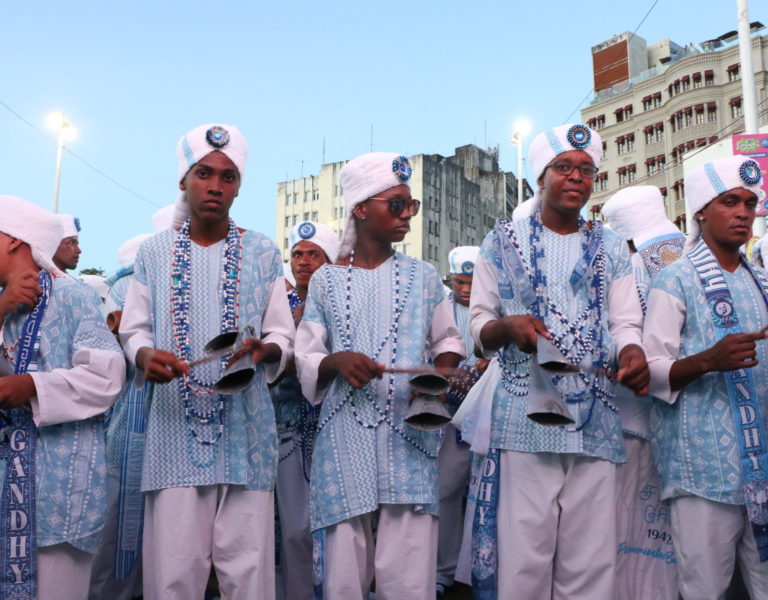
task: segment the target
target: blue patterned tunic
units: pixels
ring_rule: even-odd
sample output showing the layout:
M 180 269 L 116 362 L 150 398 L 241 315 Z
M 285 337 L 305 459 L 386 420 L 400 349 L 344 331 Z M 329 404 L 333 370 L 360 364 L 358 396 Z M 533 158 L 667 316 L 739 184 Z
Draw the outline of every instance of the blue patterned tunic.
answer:
M 669 391 L 669 369 L 673 362 L 701 352 L 713 346 L 717 340 L 708 305 L 696 271 L 690 261 L 684 257 L 663 270 L 654 278 L 649 297 L 647 318 L 644 338 L 653 379 L 651 391 L 655 398 L 651 413 L 652 444 L 656 465 L 662 480 L 662 498 L 670 498 L 691 494 L 715 501 L 733 504 L 744 504 L 740 447 L 734 425 L 726 382 L 721 372 L 706 373 L 677 392 Z M 768 314 L 763 296 L 750 274 L 741 265 L 733 274 L 722 269 L 743 332 L 758 331 L 768 323 Z M 752 369 L 756 392 L 763 422 L 768 422 L 768 342 L 758 341 L 756 345 L 757 358 L 760 364 Z
M 142 491 L 174 487 L 225 484 L 240 484 L 254 490 L 270 490 L 274 488 L 277 460 L 277 444 L 274 412 L 268 390 L 265 367 L 260 365 L 250 386 L 240 394 L 224 397 L 223 434 L 213 445 L 203 445 L 195 440 L 186 419 L 177 379 L 166 385 L 154 385 L 150 400 L 142 481 Z M 280 254 L 274 244 L 262 234 L 246 230 L 242 236 L 238 329 L 251 324 L 263 341 L 279 343 L 283 352 L 281 366 L 269 366 L 271 379 L 281 369 L 290 347 L 293 326 L 284 294 L 284 281 Z M 129 290 L 121 327 L 121 335 L 129 358 L 134 359 L 138 344 L 124 335 L 135 321 L 134 312 L 143 313 L 146 307 L 131 307 L 132 300 L 147 289 L 152 348 L 176 352 L 171 315 L 171 271 L 174 242 L 177 232 L 167 230 L 148 238 L 141 246 L 136 257 L 134 279 Z M 193 359 L 202 356 L 204 344 L 220 332 L 222 307 L 221 296 L 221 274 L 225 245 L 223 240 L 206 248 L 191 242 L 190 338 Z M 216 361 L 193 368 L 197 378 L 213 381 L 221 374 L 222 365 Z M 193 401 L 200 407 L 215 407 L 219 396 L 192 393 Z M 197 423 L 194 427 L 209 439 L 215 438 L 216 423 L 205 425 Z M 273 309 L 278 322 L 268 323 L 264 316 Z
M 315 403 L 323 401 L 312 466 L 310 493 L 311 529 L 317 530 L 361 514 L 375 511 L 380 504 L 412 504 L 434 513 L 438 496 L 437 460 L 439 433 L 418 431 L 403 423 L 411 390 L 406 373 L 394 376 L 395 393 L 391 409 L 386 411 L 388 374 L 356 392 L 340 377 L 334 378 L 328 389 L 316 391 L 317 366 L 325 355 L 345 350 L 345 293 L 348 267 L 327 265 L 316 271 L 311 279 L 305 312 L 297 334 L 296 355 L 300 378 L 306 397 Z M 397 333 L 396 367 L 413 369 L 447 351 L 465 356 L 465 349 L 453 320 L 452 310 L 437 273 L 429 264 L 396 253 L 399 270 L 401 296 L 404 306 Z M 389 366 L 393 348 L 392 337 L 387 334 L 394 320 L 394 259 L 390 259 L 375 269 L 352 268 L 351 272 L 350 321 L 352 351 L 364 353 L 378 362 Z M 382 352 L 376 351 L 386 338 Z
M 526 416 L 528 377 L 531 355 L 521 352 L 513 343 L 503 349 L 505 359 L 515 380 L 517 395 L 511 394 L 500 380 L 494 394 L 490 448 L 531 452 L 573 453 L 622 463 L 626 457 L 618 413 L 599 400 L 593 401 L 590 395 L 568 405 L 576 426 L 565 428 L 537 424 Z M 626 243 L 612 231 L 603 231 L 607 296 L 603 316 L 603 337 L 610 360 L 615 360 L 619 350 L 629 343 L 640 343 L 642 316 Z M 471 326 L 476 343 L 480 346 L 479 333 L 485 323 L 504 316 L 531 314 L 531 308 L 522 303 L 518 289 L 499 285 L 502 261 L 495 248 L 495 229 L 487 235 L 482 245 L 474 273 L 471 304 Z M 568 280 L 582 254 L 582 234 L 561 235 L 543 227 L 540 243 L 546 255 L 539 263 L 549 283 L 545 293 L 570 321 L 580 314 L 587 305 L 590 281 L 586 278 L 585 283 L 574 291 Z M 563 377 L 557 387 L 566 398 L 574 400 L 587 391 L 583 383 L 575 376 Z M 529 237 L 530 225 L 527 218 L 512 223 L 524 260 L 528 260 L 530 244 Z M 563 333 L 563 325 L 553 316 L 545 323 L 551 332 Z M 584 361 L 592 361 L 588 354 Z
M 65 542 L 92 554 L 99 547 L 106 514 L 106 476 L 103 413 L 114 401 L 123 383 L 124 361 L 118 344 L 104 323 L 100 299 L 95 299 L 90 288 L 68 277 L 53 278 L 53 289 L 40 329 L 40 354 L 38 371 L 32 374 L 39 398 L 33 404 L 39 434 L 36 459 L 36 471 L 38 491 L 37 524 L 38 546 L 49 546 Z M 27 313 L 15 313 L 6 317 L 3 326 L 3 342 L 10 349 L 19 338 Z M 0 460 L 0 477 L 5 478 L 6 463 Z M 15 353 L 10 351 L 10 360 L 15 359 Z

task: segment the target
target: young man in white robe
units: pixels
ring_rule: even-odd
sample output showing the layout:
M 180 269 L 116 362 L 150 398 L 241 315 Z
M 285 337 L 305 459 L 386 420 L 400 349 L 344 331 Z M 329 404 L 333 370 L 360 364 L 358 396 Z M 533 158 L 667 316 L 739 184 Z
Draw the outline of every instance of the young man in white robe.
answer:
M 124 382 L 124 357 L 104 322 L 96 300 L 88 289 L 58 270 L 51 259 L 62 237 L 58 216 L 14 196 L 0 196 L 0 329 L 2 333 L 0 352 L 0 408 L 4 417 L 0 437 L 2 496 L 0 512 L 7 527 L 0 532 L 0 560 L 5 574 L 0 583 L 3 597 L 48 600 L 82 600 L 87 597 L 93 554 L 99 546 L 106 505 L 106 473 L 102 414 L 113 404 Z
M 177 146 L 180 196 L 175 214 L 181 230 L 166 230 L 146 240 L 139 249 L 122 316 L 120 335 L 126 354 L 154 385 L 148 408 L 142 489 L 146 494 L 143 541 L 145 599 L 201 598 L 213 563 L 222 593 L 231 600 L 274 597 L 274 488 L 277 464 L 277 441 L 273 407 L 266 385 L 282 371 L 295 330 L 285 298 L 280 253 L 264 234 L 238 228 L 228 215 L 239 190 L 247 156 L 246 141 L 236 127 L 208 123 L 183 135 Z M 238 393 L 222 396 L 214 386 L 226 367 L 227 357 L 190 367 L 189 362 L 202 357 L 205 344 L 219 334 L 236 331 L 247 333 L 249 326 L 253 332 L 246 344 L 252 355 L 254 371 L 250 385 Z
M 589 198 L 603 148 L 598 134 L 583 125 L 564 125 L 542 133 L 532 142 L 529 157 L 538 185 L 531 217 L 509 223 L 501 220 L 483 242 L 475 267 L 470 310 L 473 337 L 487 358 L 498 355 L 503 373 L 493 398 L 490 449 L 483 468 L 473 530 L 473 592 L 477 598 L 612 598 L 614 590 L 616 465 L 626 459 L 618 412 L 611 402 L 614 386 L 607 376 L 616 370 L 616 380 L 642 394 L 647 390 L 649 376 L 644 354 L 640 346 L 642 315 L 626 245 L 615 233 L 603 230 L 600 222 L 585 222 L 579 215 Z M 537 403 L 545 398 L 561 405 L 563 421 L 570 420 L 570 426 L 545 425 L 526 416 L 530 412 L 542 412 Z M 574 374 L 546 372 L 538 363 L 537 350 L 554 347 Z
M 366 599 L 375 576 L 377 599 L 425 599 L 435 595 L 437 536 L 436 504 L 438 499 L 437 458 L 439 434 L 414 428 L 403 422 L 412 392 L 408 375 L 393 370 L 421 368 L 426 358 L 436 367 L 454 368 L 466 353 L 439 276 L 432 266 L 394 251 L 393 244 L 403 240 L 420 205 L 412 196 L 408 182 L 412 169 L 406 157 L 390 153 L 368 153 L 347 163 L 340 172 L 347 217 L 338 264 L 321 267 L 313 276 L 302 321 L 297 332 L 296 361 L 304 395 L 315 404 L 322 402 L 312 466 L 310 493 L 311 525 L 315 536 L 316 584 L 324 598 L 336 600 Z
M 768 280 L 764 271 L 750 265 L 739 249 L 750 237 L 763 181 L 758 163 L 744 156 L 733 156 L 706 163 L 693 169 L 685 178 L 687 213 L 695 218 L 690 225 L 683 258 L 661 271 L 652 283 L 643 335 L 652 375 L 651 435 L 656 465 L 661 476 L 661 497 L 670 500 L 672 533 L 677 560 L 680 594 L 684 599 L 706 600 L 723 598 L 737 563 L 751 599 L 768 597 L 768 461 L 766 431 L 768 384 L 768 346 L 764 338 L 768 319 Z

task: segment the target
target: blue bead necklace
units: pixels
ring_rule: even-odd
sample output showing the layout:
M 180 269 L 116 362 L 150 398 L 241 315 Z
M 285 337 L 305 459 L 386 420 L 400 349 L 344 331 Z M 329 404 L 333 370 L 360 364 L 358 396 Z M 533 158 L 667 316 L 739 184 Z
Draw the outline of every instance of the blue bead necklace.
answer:
M 224 426 L 224 397 L 214 391 L 211 387 L 217 379 L 205 380 L 190 371 L 190 375 L 184 375 L 177 380 L 183 403 L 186 421 L 192 438 L 195 442 L 207 446 L 214 445 L 222 437 Z M 191 219 L 187 219 L 175 239 L 171 272 L 171 314 L 177 355 L 183 360 L 190 361 L 191 357 L 189 312 L 190 308 L 191 242 L 189 234 Z M 238 324 L 240 275 L 242 248 L 242 236 L 231 219 L 225 241 L 224 257 L 220 279 L 220 296 L 223 307 L 220 329 L 221 333 L 236 331 Z M 223 356 L 220 362 L 223 371 L 229 357 Z

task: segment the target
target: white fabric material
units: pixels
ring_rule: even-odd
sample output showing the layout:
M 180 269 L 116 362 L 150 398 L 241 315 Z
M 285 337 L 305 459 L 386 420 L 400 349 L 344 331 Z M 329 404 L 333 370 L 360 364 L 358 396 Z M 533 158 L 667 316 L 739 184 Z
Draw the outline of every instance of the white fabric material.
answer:
M 70 237 L 77 237 L 80 231 L 79 222 L 73 215 L 62 214 L 58 214 L 58 218 L 60 219 L 62 227 L 62 239 Z
M 692 169 L 685 178 L 686 213 L 693 217 L 690 222 L 684 253 L 690 251 L 695 245 L 701 234 L 701 230 L 695 215 L 716 197 L 729 190 L 737 188 L 743 188 L 755 194 L 759 200 L 763 197 L 762 188 L 762 176 L 756 185 L 749 185 L 743 181 L 740 175 L 740 169 L 744 162 L 754 159 L 740 155 L 736 155 L 709 162 Z M 710 174 L 712 170 L 716 173 L 716 177 Z M 718 186 L 722 183 L 722 189 Z
M 278 590 L 283 592 L 277 596 L 286 600 L 314 600 L 313 577 L 313 547 L 310 529 L 309 506 L 309 485 L 304 476 L 301 451 L 295 447 L 292 452 L 277 465 L 276 497 L 281 536 L 280 551 L 280 567 L 278 575 Z M 286 442 L 291 445 L 298 444 L 292 435 Z
M 463 439 L 470 444 L 470 449 L 473 453 L 485 456 L 489 450 L 493 399 L 494 392 L 502 375 L 502 370 L 498 359 L 494 357 L 480 378 L 469 391 L 461 405 L 452 419 L 452 425 L 461 431 Z
M 36 387 L 36 396 L 30 400 L 34 423 L 39 427 L 87 419 L 104 413 L 114 402 L 123 386 L 125 378 L 125 359 L 121 353 L 109 350 L 84 348 L 75 351 L 72 357 L 72 366 L 68 369 L 57 369 L 47 372 L 36 372 L 30 373 Z
M 171 228 L 175 207 L 175 203 L 166 206 L 160 209 L 153 214 L 151 221 L 153 233 L 158 233 L 166 229 Z
M 85 600 L 88 595 L 88 590 L 93 559 L 93 555 L 79 550 L 65 543 L 37 549 L 38 590 L 37 600 Z
M 613 598 L 616 555 L 615 496 L 616 492 L 616 465 L 606 460 L 564 454 L 500 451 L 498 541 L 498 598 L 551 598 L 555 600 L 589 600 Z
M 632 240 L 637 248 L 647 241 L 660 236 L 670 234 L 681 234 L 680 230 L 667 218 L 661 193 L 658 187 L 648 185 L 623 188 L 611 197 L 602 207 L 602 212 L 612 229 L 627 241 Z
M 93 274 L 83 274 L 78 276 L 79 280 L 94 289 L 103 302 L 105 301 L 109 294 L 110 287 L 105 277 Z
M 463 267 L 465 263 L 470 263 L 473 271 L 480 248 L 477 246 L 460 246 L 453 249 L 449 252 L 448 262 L 449 260 L 449 272 L 452 274 L 472 274 L 472 272 L 465 273 Z
M 0 195 L 0 232 L 23 241 L 29 245 L 36 264 L 52 273 L 61 274 L 60 270 L 54 265 L 52 259 L 63 237 L 61 221 L 57 215 L 43 208 L 17 197 L 8 195 Z
M 295 346 L 302 359 L 297 361 L 298 375 L 304 395 L 311 404 L 320 404 L 332 380 L 323 386 L 318 386 L 318 371 L 320 363 L 329 353 L 328 330 L 318 323 L 306 320 L 302 320 L 296 332 Z M 444 353 L 452 352 L 466 357 L 466 350 L 455 323 L 452 305 L 449 299 L 445 298 L 436 308 L 433 314 L 425 354 L 434 359 Z
M 519 205 L 513 210 L 512 220 L 515 221 L 521 220 L 530 217 L 535 212 L 538 206 L 538 196 L 536 192 L 533 197 L 529 198 Z
M 464 519 L 464 498 L 469 484 L 470 464 L 469 448 L 466 444 L 457 442 L 457 429 L 449 424 L 443 431 L 444 437 L 438 456 L 439 492 L 438 544 L 437 557 L 437 583 L 442 584 L 446 589 L 452 585 L 454 581 L 462 539 Z
M 291 265 L 288 263 L 283 263 L 283 271 L 285 279 L 290 283 L 292 287 L 295 287 L 296 282 L 292 272 Z
M 135 365 L 137 351 L 143 347 L 154 348 L 154 337 L 152 331 L 152 317 L 150 307 L 149 288 L 132 277 L 127 291 L 125 305 L 121 319 L 119 335 L 126 357 Z M 262 322 L 262 328 L 259 336 L 263 344 L 275 342 L 281 349 L 281 360 L 271 363 L 264 363 L 265 374 L 268 383 L 272 383 L 284 369 L 291 348 L 289 343 L 295 331 L 295 326 L 290 311 L 286 310 L 284 281 L 280 279 L 270 284 L 267 304 Z M 162 350 L 174 351 L 167 348 Z
M 335 600 L 367 600 L 374 575 L 376 582 L 376 600 L 422 600 L 435 596 L 436 582 L 435 577 L 438 527 L 436 518 L 426 513 L 415 514 L 412 505 L 397 505 L 387 504 L 380 507 L 378 513 L 369 513 L 343 521 L 327 529 L 324 582 L 324 597 Z M 375 517 L 378 516 L 375 544 L 373 534 Z
M 648 311 L 646 316 L 643 334 L 643 347 L 646 353 L 651 379 L 649 394 L 657 399 L 671 404 L 675 402 L 681 390 L 672 390 L 670 384 L 669 373 L 673 364 L 677 361 L 681 342 L 681 332 L 684 325 L 686 315 L 684 304 L 674 296 L 659 289 L 651 289 L 648 300 Z
M 642 320 L 642 312 L 633 274 L 629 274 L 612 281 L 608 289 L 607 307 L 608 311 L 608 327 L 616 345 L 616 358 L 624 347 L 630 344 L 641 345 L 642 332 L 638 325 Z M 502 313 L 495 268 L 480 255 L 475 265 L 470 306 L 471 315 L 470 320 L 472 335 L 485 358 L 492 359 L 494 352 L 481 348 L 480 333 L 486 323 L 496 320 Z
M 275 600 L 274 561 L 274 492 L 246 490 L 240 486 L 219 485 L 199 487 L 167 488 L 146 494 L 143 543 L 144 569 L 144 599 L 149 600 L 186 600 L 203 597 L 212 562 L 215 567 L 221 593 L 229 600 Z
M 305 221 L 293 226 L 289 233 L 289 245 L 292 250 L 296 244 L 302 241 L 307 241 L 315 244 L 323 250 L 331 263 L 335 263 L 340 249 L 340 242 L 335 232 L 328 226 L 321 223 L 309 221 Z M 302 227 L 311 232 L 311 235 L 301 232 Z M 307 227 L 308 223 L 312 227 Z
M 693 496 L 683 496 L 671 500 L 671 524 L 678 565 L 679 587 L 683 600 L 723 600 L 738 560 L 743 579 L 751 598 L 756 599 L 768 598 L 768 562 L 760 562 L 751 526 L 744 505 L 731 505 Z
M 546 132 L 541 133 L 534 138 L 529 149 L 528 158 L 535 180 L 539 179 L 548 164 L 561 153 L 573 150 L 581 150 L 587 153 L 592 159 L 595 166 L 599 167 L 603 151 L 601 138 L 597 132 L 590 129 L 591 136 L 589 144 L 583 148 L 575 148 L 567 139 L 567 133 L 574 124 L 566 124 L 554 128 L 548 131 L 558 140 L 561 148 L 554 148 L 548 138 Z
M 389 189 L 403 184 L 408 185 L 408 178 L 401 178 L 393 168 L 393 161 L 400 159 L 402 155 L 394 153 L 378 152 L 370 152 L 357 157 L 346 163 L 340 172 L 340 176 L 347 216 L 342 236 L 339 258 L 343 258 L 349 255 L 354 247 L 356 239 L 356 229 L 352 210 L 356 205 Z
M 151 234 L 144 233 L 133 237 L 124 242 L 117 250 L 117 255 L 118 261 L 121 266 L 126 266 L 132 264 L 134 261 L 139 247 L 144 240 L 151 236 Z

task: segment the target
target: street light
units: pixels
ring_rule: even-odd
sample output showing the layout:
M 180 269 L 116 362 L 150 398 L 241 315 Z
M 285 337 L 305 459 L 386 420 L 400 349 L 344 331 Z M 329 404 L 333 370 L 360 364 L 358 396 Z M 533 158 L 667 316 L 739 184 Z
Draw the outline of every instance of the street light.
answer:
M 511 143 L 517 146 L 517 159 L 518 181 L 518 207 L 523 201 L 523 138 L 531 133 L 531 125 L 526 119 L 519 119 L 514 124 L 514 131 Z
M 76 131 L 72 125 L 67 122 L 63 114 L 59 112 L 54 112 L 47 116 L 47 125 L 53 130 L 58 132 L 58 137 L 54 192 L 53 209 L 54 214 L 58 212 L 58 202 L 61 172 L 62 157 L 65 141 L 75 138 Z

